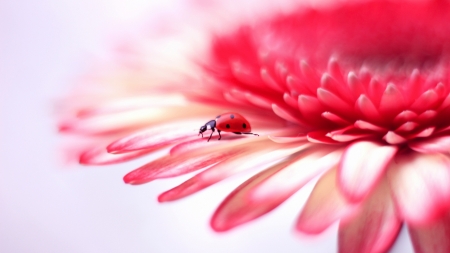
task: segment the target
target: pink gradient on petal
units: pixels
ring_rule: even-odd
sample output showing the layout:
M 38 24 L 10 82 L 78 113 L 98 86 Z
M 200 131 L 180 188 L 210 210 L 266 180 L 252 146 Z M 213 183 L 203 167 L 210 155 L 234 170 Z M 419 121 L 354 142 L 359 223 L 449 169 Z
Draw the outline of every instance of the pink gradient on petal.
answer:
M 361 141 L 352 143 L 348 146 L 343 155 L 338 168 L 338 185 L 345 197 L 352 202 L 358 202 L 363 200 L 375 187 L 384 174 L 385 170 L 396 153 L 398 149 L 396 146 L 386 146 L 375 142 L 367 141 Z
M 242 150 L 237 150 L 233 151 L 217 152 L 205 155 L 192 157 L 188 156 L 175 156 L 177 157 L 168 156 L 158 159 L 130 172 L 124 176 L 125 183 L 132 184 L 140 184 L 149 182 L 156 179 L 163 178 L 174 177 L 198 170 L 230 158 L 238 154 Z
M 431 224 L 424 226 L 417 226 L 411 225 L 408 227 L 411 240 L 414 248 L 414 252 L 419 253 L 427 253 L 431 252 L 436 253 L 446 253 L 450 252 L 450 214 L 448 213 L 442 217 L 438 220 Z
M 399 214 L 410 224 L 417 225 L 427 224 L 437 219 L 446 212 L 450 207 L 450 159 L 446 156 L 438 153 L 432 154 L 425 154 L 414 152 L 397 156 L 388 169 L 388 177 L 390 185 Z
M 179 142 L 183 140 L 200 138 L 196 129 L 202 125 L 201 120 L 195 121 L 179 122 L 147 129 L 122 138 L 111 143 L 107 148 L 108 152 L 113 153 L 121 153 L 144 149 L 151 148 L 162 147 Z
M 263 166 L 306 148 L 310 145 L 306 144 L 289 149 L 276 150 L 269 153 L 266 151 L 261 151 L 245 149 L 247 153 L 243 152 L 243 153 L 223 162 L 209 168 L 201 172 L 178 186 L 167 191 L 161 194 L 158 198 L 159 202 L 164 202 L 176 200 L 190 195 L 197 192 L 222 180 L 245 170 L 254 168 L 258 166 Z M 250 153 L 255 156 L 261 155 L 259 159 L 249 160 L 247 156 Z
M 341 219 L 352 216 L 358 208 L 358 205 L 353 205 L 347 202 L 337 189 L 336 184 L 336 168 L 329 171 L 318 181 L 306 203 L 296 223 L 296 229 L 301 232 L 309 234 L 318 234 L 322 232 L 335 222 Z
M 390 195 L 389 188 L 386 182 L 382 182 L 377 187 L 374 193 L 370 197 L 366 199 L 360 210 L 350 219 L 340 222 L 339 231 L 338 252 L 343 253 L 370 253 L 387 252 L 394 242 L 401 228 L 402 222 L 396 213 L 394 205 Z
M 79 163 L 85 165 L 107 165 L 125 162 L 141 157 L 155 151 L 154 149 L 141 150 L 127 153 L 125 154 L 111 154 L 107 152 L 106 147 L 101 147 L 97 148 L 93 148 L 86 151 L 79 155 Z

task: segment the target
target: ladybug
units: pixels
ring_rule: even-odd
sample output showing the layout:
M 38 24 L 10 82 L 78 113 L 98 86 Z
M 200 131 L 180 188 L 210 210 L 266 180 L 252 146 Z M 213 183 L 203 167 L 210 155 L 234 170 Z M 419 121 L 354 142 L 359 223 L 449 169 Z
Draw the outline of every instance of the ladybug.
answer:
M 258 134 L 251 133 L 251 126 L 248 120 L 241 115 L 237 113 L 229 112 L 230 113 L 225 113 L 217 116 L 214 120 L 209 121 L 204 125 L 200 127 L 199 133 L 203 138 L 203 133 L 208 130 L 212 131 L 208 141 L 208 143 L 212 136 L 216 128 L 219 135 L 219 141 L 221 137 L 220 131 L 231 132 L 235 134 L 250 134 L 254 135 L 259 136 Z

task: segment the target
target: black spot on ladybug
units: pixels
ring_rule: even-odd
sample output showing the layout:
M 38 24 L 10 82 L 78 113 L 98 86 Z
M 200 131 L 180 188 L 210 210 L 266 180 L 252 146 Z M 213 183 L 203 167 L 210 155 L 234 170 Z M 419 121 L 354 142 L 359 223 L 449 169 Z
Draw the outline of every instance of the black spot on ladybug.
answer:
M 228 124 L 226 124 L 226 128 L 230 128 L 230 125 Z
M 245 123 L 243 123 L 242 127 L 245 129 L 247 127 Z
M 221 115 L 219 115 L 215 118 L 217 119 L 221 117 Z
M 232 114 L 230 116 L 231 119 L 234 119 L 235 116 Z

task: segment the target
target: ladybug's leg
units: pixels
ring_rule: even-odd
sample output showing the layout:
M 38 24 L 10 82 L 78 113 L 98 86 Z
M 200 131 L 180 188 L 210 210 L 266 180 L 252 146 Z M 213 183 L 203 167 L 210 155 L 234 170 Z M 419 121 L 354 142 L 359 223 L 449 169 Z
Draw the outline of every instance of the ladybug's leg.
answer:
M 211 134 L 207 142 L 209 142 L 209 140 L 210 140 L 212 136 L 215 131 L 215 129 L 213 128 L 211 128 Z
M 252 133 L 248 132 L 250 133 L 240 133 L 243 134 L 250 134 L 254 135 L 259 136 L 259 134 Z
M 217 130 L 219 135 L 219 139 L 218 140 L 222 139 L 221 138 L 221 133 L 220 135 L 221 130 Z

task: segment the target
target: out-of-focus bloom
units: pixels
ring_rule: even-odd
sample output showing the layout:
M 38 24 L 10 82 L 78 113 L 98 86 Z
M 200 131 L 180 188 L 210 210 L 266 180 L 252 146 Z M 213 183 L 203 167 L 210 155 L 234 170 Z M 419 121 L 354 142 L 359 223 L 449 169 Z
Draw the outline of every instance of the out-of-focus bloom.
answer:
M 83 145 L 73 145 L 72 153 L 82 164 L 94 165 L 124 162 L 165 147 L 171 147 L 168 154 L 128 173 L 123 180 L 129 184 L 142 184 L 157 179 L 176 176 L 206 168 L 182 184 L 161 194 L 158 201 L 172 201 L 188 196 L 237 173 L 251 169 L 259 171 L 230 194 L 212 216 L 211 225 L 216 231 L 225 231 L 261 216 L 274 209 L 316 176 L 320 176 L 296 223 L 296 230 L 315 235 L 339 220 L 339 252 L 383 252 L 388 250 L 394 241 L 403 222 L 407 223 L 415 252 L 450 252 L 450 157 L 450 3 L 446 1 L 366 1 L 350 3 L 345 2 L 317 8 L 301 8 L 284 11 L 275 10 L 267 15 L 205 40 L 198 45 L 206 49 L 193 58 L 176 54 L 176 61 L 167 56 L 176 45 L 186 46 L 183 42 L 170 37 L 132 40 L 119 47 L 120 64 L 95 70 L 83 80 L 81 90 L 69 97 L 64 104 L 65 117 L 60 126 L 61 132 L 84 135 Z M 251 122 L 253 131 L 261 135 L 244 137 L 223 133 L 220 142 L 213 137 L 210 142 L 197 136 L 198 128 L 216 115 L 232 110 L 243 115 Z M 152 62 L 160 53 L 165 55 Z M 174 42 L 165 48 L 167 41 Z

